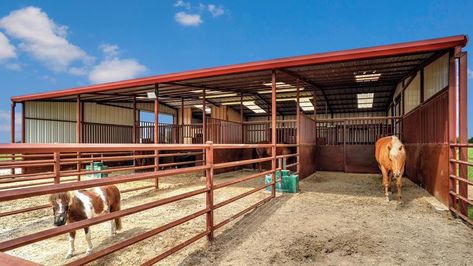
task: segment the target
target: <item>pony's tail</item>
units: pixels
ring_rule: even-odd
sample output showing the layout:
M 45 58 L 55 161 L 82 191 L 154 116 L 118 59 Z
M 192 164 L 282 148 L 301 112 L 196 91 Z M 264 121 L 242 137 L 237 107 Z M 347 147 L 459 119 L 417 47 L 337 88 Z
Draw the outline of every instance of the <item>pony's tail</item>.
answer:
M 121 230 L 122 228 L 122 226 L 121 217 L 117 218 L 115 220 L 115 225 L 117 230 Z M 121 204 L 119 201 L 116 207 L 116 211 L 119 211 L 121 208 L 120 204 L 121 206 Z
M 111 209 L 110 211 L 113 212 L 121 210 L 121 195 L 117 187 L 115 186 L 113 186 L 111 187 L 114 192 L 116 196 L 116 200 L 115 204 L 112 204 Z M 121 230 L 122 228 L 122 224 L 121 219 L 120 217 L 115 219 L 115 226 L 116 230 Z

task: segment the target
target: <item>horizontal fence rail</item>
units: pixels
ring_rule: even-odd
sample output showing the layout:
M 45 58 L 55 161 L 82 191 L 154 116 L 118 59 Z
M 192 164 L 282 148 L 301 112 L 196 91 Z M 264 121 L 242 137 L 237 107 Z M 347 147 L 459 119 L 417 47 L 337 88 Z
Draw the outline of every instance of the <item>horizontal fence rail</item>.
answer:
M 159 188 L 159 178 L 175 175 L 205 172 L 205 187 L 175 195 L 70 224 L 29 234 L 0 242 L 0 252 L 4 252 L 83 228 L 170 204 L 180 200 L 200 195 L 205 195 L 205 208 L 199 210 L 171 222 L 130 237 L 119 242 L 73 261 L 68 265 L 82 265 L 93 261 L 199 217 L 205 216 L 206 225 L 202 232 L 145 261 L 144 266 L 156 263 L 201 238 L 207 236 L 209 240 L 213 239 L 214 231 L 275 197 L 276 178 L 274 169 L 256 173 L 251 173 L 218 183 L 214 182 L 214 170 L 241 167 L 259 162 L 287 159 L 299 155 L 294 153 L 255 159 L 214 163 L 215 150 L 240 149 L 271 148 L 272 144 L 214 144 L 210 141 L 205 144 L 86 144 L 10 144 L 0 145 L 0 169 L 10 169 L 11 173 L 0 177 L 0 203 L 49 195 L 50 194 L 107 185 L 114 185 L 152 179 L 155 185 L 122 190 L 122 193 L 148 188 Z M 214 221 L 214 211 L 228 206 L 237 201 L 266 189 L 271 186 L 271 194 L 235 213 L 218 221 Z M 257 186 L 239 194 L 214 202 L 214 192 L 244 182 L 264 177 L 272 174 L 272 182 Z M 42 204 L 19 210 L 14 210 L 0 213 L 0 217 L 39 210 L 50 206 Z M 87 179 L 87 176 L 99 175 L 114 174 L 108 177 Z M 277 144 L 277 148 L 296 146 L 291 144 Z M 107 167 L 96 169 L 92 166 L 98 163 Z M 176 158 L 187 158 L 187 161 L 168 161 Z M 7 187 L 11 184 L 20 184 L 20 187 Z

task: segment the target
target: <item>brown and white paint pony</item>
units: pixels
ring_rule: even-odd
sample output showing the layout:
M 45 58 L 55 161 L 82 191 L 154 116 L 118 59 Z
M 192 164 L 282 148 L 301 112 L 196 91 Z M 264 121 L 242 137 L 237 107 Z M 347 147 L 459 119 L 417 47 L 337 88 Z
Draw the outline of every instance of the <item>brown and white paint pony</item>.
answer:
M 378 139 L 376 143 L 376 150 L 375 154 L 378 165 L 382 173 L 383 177 L 383 181 L 384 193 L 387 201 L 389 201 L 389 194 L 391 182 L 391 176 L 396 180 L 397 192 L 397 197 L 399 202 L 402 203 L 402 177 L 404 173 L 405 166 L 406 154 L 404 146 L 400 140 L 395 136 L 389 136 Z
M 84 190 L 80 190 L 68 192 L 57 193 L 50 196 L 49 200 L 53 208 L 54 216 L 54 224 L 58 226 L 91 218 L 100 215 L 121 210 L 120 209 L 120 192 L 116 186 L 103 186 Z M 71 258 L 74 254 L 74 244 L 76 232 L 74 231 L 69 233 L 69 250 L 65 258 Z M 115 235 L 117 230 L 121 230 L 122 225 L 120 217 L 111 221 L 111 236 Z M 84 227 L 87 244 L 87 248 L 86 255 L 90 255 L 93 247 L 91 240 L 90 231 L 88 227 Z

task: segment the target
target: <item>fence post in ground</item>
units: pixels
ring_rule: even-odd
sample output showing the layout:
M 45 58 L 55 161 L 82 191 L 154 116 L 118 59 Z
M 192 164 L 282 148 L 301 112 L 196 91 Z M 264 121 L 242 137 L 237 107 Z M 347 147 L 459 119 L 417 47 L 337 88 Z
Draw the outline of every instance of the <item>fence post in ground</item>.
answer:
M 213 203 L 213 176 L 214 172 L 213 167 L 213 160 L 214 155 L 213 142 L 211 141 L 207 141 L 206 144 L 210 146 L 206 148 L 206 152 L 205 154 L 206 158 L 205 162 L 206 166 L 209 166 L 210 168 L 206 170 L 206 187 L 208 190 L 206 196 L 206 207 L 208 210 L 206 217 L 206 224 L 208 235 L 208 240 L 212 241 L 214 237 L 213 233 L 214 229 L 213 208 L 214 208 Z
M 77 172 L 77 181 L 81 181 L 81 173 L 80 175 L 81 170 L 81 166 L 82 166 L 81 162 L 80 158 L 81 160 L 81 153 L 79 152 L 77 152 L 77 162 L 76 166 Z
M 56 151 L 55 153 L 54 151 L 54 157 L 53 155 L 54 161 L 54 165 L 53 169 L 54 173 L 54 182 L 55 184 L 59 184 L 60 182 L 60 153 Z
M 154 157 L 155 155 L 154 162 L 154 172 L 157 173 L 159 169 L 159 150 L 157 147 L 155 150 Z M 155 180 L 155 189 L 159 189 L 159 177 L 156 177 Z

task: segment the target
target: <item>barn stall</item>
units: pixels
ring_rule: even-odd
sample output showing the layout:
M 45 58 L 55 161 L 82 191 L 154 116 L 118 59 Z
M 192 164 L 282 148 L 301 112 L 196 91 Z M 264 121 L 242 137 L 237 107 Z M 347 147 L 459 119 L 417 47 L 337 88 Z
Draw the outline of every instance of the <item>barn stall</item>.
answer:
M 124 216 L 201 194 L 206 206 L 203 210 L 106 248 L 101 251 L 77 260 L 78 264 L 92 261 L 144 239 L 146 234 L 154 235 L 200 216 L 206 216 L 206 230 L 155 257 L 150 258 L 149 263 L 158 261 L 204 236 L 212 240 L 214 231 L 257 206 L 275 197 L 274 172 L 280 168 L 289 168 L 304 178 L 317 171 L 332 171 L 366 173 L 378 173 L 374 155 L 374 143 L 380 136 L 397 135 L 406 145 L 407 155 L 406 176 L 450 207 L 452 212 L 469 222 L 468 211 L 472 204 L 468 191 L 473 185 L 468 179 L 466 132 L 466 53 L 460 49 L 467 44 L 465 35 L 430 40 L 272 60 L 171 74 L 12 98 L 12 117 L 17 104 L 21 104 L 23 122 L 21 144 L 1 145 L 2 169 L 12 169 L 10 174 L 2 176 L 0 200 L 7 201 L 47 195 L 54 192 L 112 184 L 135 183 L 151 179 L 153 183 L 127 188 L 123 192 L 160 188 L 160 180 L 169 176 L 192 173 L 205 176 L 205 188 L 132 208 L 119 214 Z M 113 215 L 105 215 L 86 222 L 15 238 L 0 243 L 0 251 L 7 251 L 110 219 Z M 217 223 L 212 220 L 214 210 L 271 187 L 271 194 Z M 212 202 L 215 190 L 259 178 L 267 174 L 273 174 L 273 183 L 254 187 L 217 203 Z M 232 173 L 254 167 L 255 164 L 264 164 L 262 172 L 250 172 L 218 184 L 213 183 L 214 174 Z M 21 209 L 7 209 L 0 214 L 5 218 L 46 207 L 42 204 Z M 254 148 L 271 148 L 270 157 L 254 158 Z M 87 174 L 109 174 L 113 177 L 94 180 L 83 180 Z M 85 168 L 93 162 L 100 162 L 109 168 L 96 170 Z M 292 150 L 289 155 L 275 155 L 278 147 Z M 158 114 L 170 115 L 172 123 L 159 121 Z M 152 112 L 153 122 L 141 119 Z

